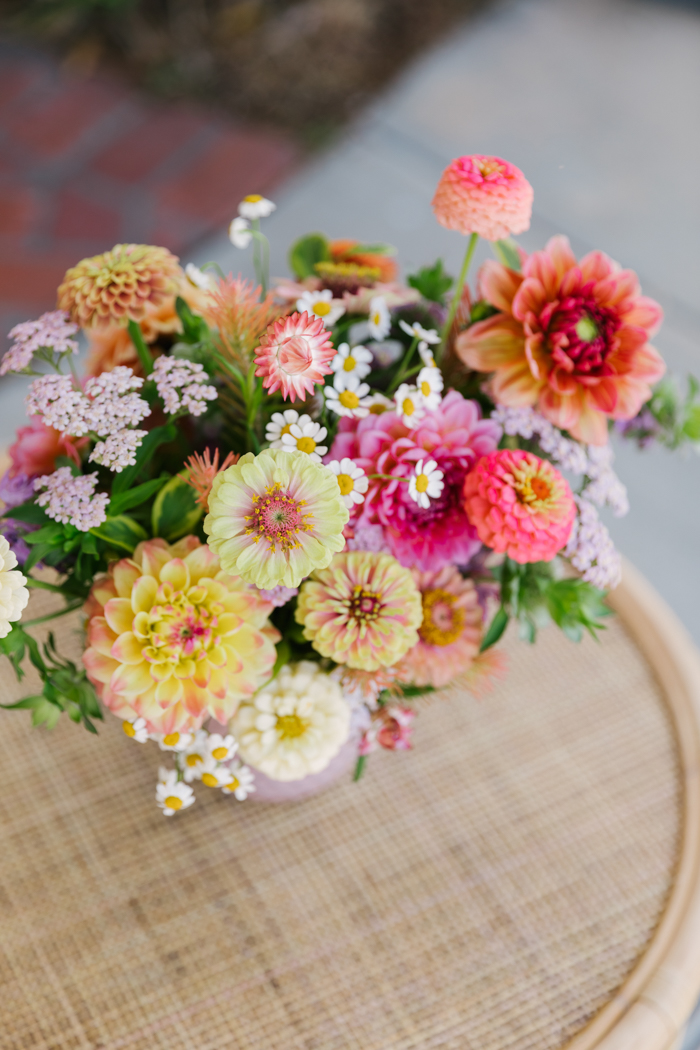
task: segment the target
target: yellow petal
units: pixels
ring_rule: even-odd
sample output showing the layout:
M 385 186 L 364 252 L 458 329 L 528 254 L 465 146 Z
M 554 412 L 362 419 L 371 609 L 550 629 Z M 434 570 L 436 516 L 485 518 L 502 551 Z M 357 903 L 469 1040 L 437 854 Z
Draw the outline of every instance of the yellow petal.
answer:
M 153 576 L 143 575 L 134 583 L 131 594 L 131 605 L 134 613 L 149 612 L 154 604 L 158 585 L 157 581 Z
M 105 607 L 105 618 L 110 627 L 119 635 L 127 631 L 131 630 L 134 618 L 134 612 L 130 601 L 126 598 L 112 598 L 107 603 Z
M 112 572 L 117 596 L 124 598 L 129 598 L 134 584 L 141 574 L 139 568 L 129 559 L 123 559 L 113 567 Z
M 121 663 L 128 664 L 140 664 L 144 658 L 141 644 L 131 631 L 122 634 L 115 642 L 111 651 L 112 656 Z
M 190 581 L 189 571 L 185 562 L 178 558 L 174 558 L 164 565 L 160 573 L 160 580 L 171 584 L 175 590 L 183 591 L 189 587 Z
M 159 682 L 156 688 L 156 700 L 161 707 L 167 707 L 179 701 L 183 696 L 183 690 L 182 683 L 174 678 L 172 678 L 167 681 L 163 681 Z

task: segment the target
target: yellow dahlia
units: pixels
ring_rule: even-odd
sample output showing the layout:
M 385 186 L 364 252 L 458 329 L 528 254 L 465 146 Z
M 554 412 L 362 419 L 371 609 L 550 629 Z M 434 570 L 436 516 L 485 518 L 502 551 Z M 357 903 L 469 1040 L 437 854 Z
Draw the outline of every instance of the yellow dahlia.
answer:
M 409 569 L 403 567 L 391 555 L 360 551 L 337 554 L 328 568 L 316 572 L 301 588 L 295 615 L 298 622 L 304 626 L 304 635 L 321 655 L 352 668 L 371 671 L 390 666 L 402 658 L 418 641 L 418 631 L 423 617 L 421 596 Z
M 159 538 L 139 544 L 131 557 L 112 564 L 106 577 L 94 584 L 87 605 L 89 646 L 83 656 L 85 667 L 102 700 L 114 713 L 133 722 L 134 714 L 146 720 L 149 732 L 170 733 L 195 729 L 210 715 L 225 723 L 234 713 L 240 701 L 253 695 L 268 679 L 275 663 L 277 632 L 267 621 L 272 605 L 240 579 L 222 572 L 218 557 L 195 537 L 189 536 L 172 546 Z
M 130 320 L 141 322 L 146 316 L 149 305 L 158 306 L 175 292 L 184 278 L 177 258 L 165 248 L 145 245 L 124 244 L 115 246 L 112 250 L 97 256 L 85 259 L 67 271 L 57 294 L 57 307 L 68 312 L 72 321 L 84 328 L 103 328 L 115 324 L 124 326 Z
M 215 477 L 209 497 L 209 513 L 204 522 L 210 548 L 218 554 L 223 568 L 262 589 L 268 590 L 280 585 L 295 587 L 316 568 L 325 568 L 344 545 L 343 529 L 349 518 L 334 473 L 303 452 L 267 449 L 256 456 L 250 452 Z

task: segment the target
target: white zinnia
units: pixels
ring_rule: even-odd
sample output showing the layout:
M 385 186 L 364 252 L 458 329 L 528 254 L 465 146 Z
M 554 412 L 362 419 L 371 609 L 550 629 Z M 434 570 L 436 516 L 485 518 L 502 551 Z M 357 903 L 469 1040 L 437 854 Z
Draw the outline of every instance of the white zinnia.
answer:
M 229 228 L 229 238 L 234 247 L 241 249 L 246 249 L 249 245 L 252 239 L 252 233 L 249 228 L 249 223 L 246 218 L 236 217 L 231 222 Z
M 319 317 L 326 328 L 331 328 L 345 312 L 345 307 L 342 303 L 333 299 L 332 291 L 328 289 L 323 289 L 319 291 L 304 291 L 296 303 L 297 310 L 301 313 L 305 312 L 311 317 Z
M 298 451 L 308 455 L 314 463 L 322 463 L 322 457 L 328 451 L 327 446 L 320 444 L 327 435 L 327 430 L 318 423 L 311 421 L 307 416 L 307 420 L 304 424 L 300 422 L 291 424 L 290 428 L 288 433 L 283 434 L 281 441 L 281 447 L 287 451 Z
M 270 448 L 283 448 L 283 436 L 289 433 L 291 428 L 292 424 L 298 423 L 302 428 L 306 423 L 311 421 L 311 417 L 306 414 L 300 415 L 296 410 L 288 409 L 281 412 L 274 412 L 266 427 L 266 439 L 270 444 Z
M 159 780 L 156 791 L 156 802 L 166 816 L 171 816 L 175 813 L 192 805 L 195 800 L 193 789 L 187 784 L 182 781 L 178 781 L 178 775 L 176 770 L 171 770 L 161 767 L 159 773 Z
M 276 205 L 271 201 L 258 194 L 252 194 L 245 197 L 238 206 L 239 215 L 248 220 L 253 220 L 268 217 L 276 209 Z
M 405 383 L 399 387 L 394 396 L 396 406 L 395 411 L 405 426 L 411 429 L 417 427 L 425 414 L 425 406 L 423 396 L 417 388 Z
M 16 571 L 17 559 L 4 536 L 0 536 L 0 637 L 5 637 L 11 631 L 11 622 L 20 620 L 29 599 L 29 592 L 26 586 L 27 579 L 20 571 Z
M 310 660 L 284 666 L 276 677 L 250 700 L 242 702 L 231 723 L 231 729 L 239 742 L 241 758 L 274 780 L 285 781 L 297 780 L 324 769 L 335 756 L 348 738 L 350 727 L 350 708 L 344 699 L 340 685 Z
M 370 400 L 368 396 L 371 388 L 365 383 L 361 383 L 357 377 L 351 375 L 345 382 L 345 388 L 340 392 L 334 387 L 325 386 L 324 391 L 327 407 L 336 414 L 357 418 L 365 418 L 369 413 Z
M 420 461 L 416 464 L 415 471 L 409 482 L 409 495 L 422 509 L 427 509 L 430 505 L 430 500 L 438 498 L 444 489 L 443 472 L 437 468 L 437 464 L 434 460 Z
M 335 460 L 328 463 L 328 467 L 337 477 L 342 499 L 348 509 L 352 509 L 354 505 L 364 502 L 369 482 L 364 470 L 356 464 L 351 459 L 346 457 L 339 461 Z
M 384 340 L 389 333 L 391 328 L 391 316 L 387 305 L 386 300 L 383 296 L 376 296 L 370 299 L 368 325 L 369 331 L 373 338 L 380 340 Z
M 336 390 L 341 391 L 350 388 L 351 379 L 361 380 L 371 371 L 372 353 L 366 347 L 359 345 L 350 348 L 348 343 L 342 343 L 338 348 L 336 355 L 331 361 L 331 368 L 335 374 L 333 384 Z
M 425 407 L 432 410 L 438 408 L 442 399 L 441 393 L 444 385 L 442 374 L 438 368 L 424 367 L 419 373 L 417 379 L 417 386 L 424 400 Z
M 430 344 L 439 344 L 441 338 L 437 330 L 433 329 L 427 330 L 417 322 L 410 325 L 402 319 L 399 323 L 402 330 L 408 335 L 412 337 L 426 342 Z

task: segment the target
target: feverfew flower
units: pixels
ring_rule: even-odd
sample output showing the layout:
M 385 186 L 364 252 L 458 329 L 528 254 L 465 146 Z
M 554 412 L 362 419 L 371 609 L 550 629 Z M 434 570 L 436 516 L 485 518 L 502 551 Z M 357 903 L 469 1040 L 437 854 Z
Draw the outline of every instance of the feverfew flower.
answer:
M 146 436 L 148 432 L 144 430 L 134 430 L 124 429 L 96 444 L 89 458 L 91 462 L 95 462 L 102 465 L 119 474 L 125 467 L 136 464 L 136 451 Z
M 175 358 L 163 355 L 155 361 L 153 375 L 157 390 L 164 403 L 167 413 L 174 414 L 184 408 L 193 416 L 198 416 L 204 413 L 207 407 L 206 402 L 217 398 L 216 388 L 206 383 L 207 375 L 202 365 L 185 359 Z
M 147 724 L 144 718 L 137 717 L 133 721 L 125 720 L 122 723 L 122 729 L 127 736 L 139 743 L 144 743 L 148 741 L 149 735 Z
M 334 387 L 325 386 L 324 391 L 327 407 L 336 414 L 360 419 L 364 418 L 369 414 L 370 406 L 370 401 L 368 397 L 370 390 L 368 385 L 360 382 L 356 376 L 349 376 L 345 382 L 345 388 L 340 392 Z
M 351 379 L 362 380 L 371 370 L 372 354 L 370 350 L 360 345 L 354 346 L 351 350 L 348 343 L 342 343 L 338 348 L 337 353 L 331 362 L 331 368 L 335 374 L 333 384 L 336 390 L 341 391 L 347 389 Z
M 249 221 L 245 218 L 237 217 L 232 220 L 229 226 L 229 239 L 234 247 L 241 249 L 246 249 L 249 245 L 252 239 L 252 233 L 249 227 Z
M 45 508 L 47 516 L 61 523 L 68 523 L 84 533 L 106 521 L 106 508 L 110 501 L 106 493 L 95 493 L 98 477 L 97 473 L 86 475 L 74 476 L 68 466 L 58 468 L 53 474 L 39 477 L 34 482 L 35 491 L 41 492 L 35 503 Z
M 193 263 L 188 263 L 185 267 L 185 276 L 192 285 L 203 291 L 209 291 L 215 289 L 216 285 L 215 281 L 212 275 L 208 274 L 203 271 Z
M 437 468 L 437 463 L 433 460 L 420 461 L 416 464 L 415 471 L 409 482 L 409 493 L 412 499 L 420 506 L 425 509 L 429 508 L 431 499 L 438 499 L 444 489 L 443 472 Z
M 427 330 L 417 322 L 410 324 L 401 319 L 399 323 L 401 328 L 405 333 L 413 338 L 418 339 L 427 343 L 436 345 L 439 344 L 441 338 L 438 332 L 434 329 Z
M 79 330 L 78 326 L 70 321 L 67 313 L 61 310 L 44 313 L 38 320 L 24 322 L 17 325 L 9 332 L 9 338 L 15 341 L 4 356 L 0 365 L 0 376 L 12 372 L 22 372 L 30 366 L 34 353 L 41 349 L 49 349 L 58 354 L 78 353 L 78 345 L 74 337 Z
M 283 444 L 282 440 L 285 434 L 290 433 L 291 425 L 297 423 L 302 428 L 306 423 L 311 421 L 311 417 L 306 414 L 300 415 L 296 410 L 288 409 L 281 412 L 273 413 L 271 418 L 266 427 L 266 439 L 270 444 L 270 448 L 282 448 Z
M 204 764 L 208 757 L 208 746 L 209 734 L 204 730 L 200 729 L 194 734 L 194 738 L 184 753 L 181 762 L 185 782 L 190 783 L 196 779 L 200 779 Z
M 194 803 L 195 799 L 193 789 L 187 784 L 178 780 L 178 772 L 161 767 L 156 792 L 156 802 L 166 816 L 171 816 L 182 809 L 186 809 Z
M 418 352 L 425 367 L 431 368 L 435 368 L 437 367 L 433 353 L 428 343 L 422 340 L 418 344 Z
M 263 218 L 267 218 L 276 209 L 276 205 L 271 201 L 258 194 L 252 194 L 246 196 L 241 202 L 238 207 L 239 215 L 249 220 L 253 220 Z
M 223 785 L 222 790 L 223 794 L 233 794 L 238 801 L 244 801 L 250 793 L 255 792 L 254 775 L 252 771 L 246 766 L 239 763 L 229 768 L 230 777 L 229 782 Z
M 325 464 L 337 477 L 339 489 L 344 503 L 351 510 L 355 504 L 363 503 L 365 498 L 364 494 L 368 490 L 369 481 L 363 469 L 355 464 L 351 459 L 346 457 L 339 461 L 335 460 Z
M 332 291 L 328 288 L 317 291 L 304 291 L 296 303 L 297 310 L 321 318 L 326 328 L 331 328 L 345 312 L 345 307 L 340 300 L 334 300 Z
M 444 384 L 442 374 L 438 368 L 425 367 L 418 373 L 417 384 L 418 389 L 422 395 L 424 404 L 427 409 L 437 409 L 442 399 L 441 396 Z
M 218 762 L 223 762 L 233 758 L 239 746 L 234 738 L 230 733 L 224 736 L 220 734 L 214 733 L 209 735 L 208 739 L 209 755 Z
M 393 412 L 395 407 L 394 401 L 382 393 L 378 392 L 366 399 L 370 415 L 380 415 L 388 411 Z
M 282 438 L 282 448 L 288 451 L 298 451 L 308 455 L 314 462 L 321 463 L 321 457 L 328 451 L 327 446 L 320 444 L 327 435 L 327 430 L 318 423 L 310 420 L 304 423 L 292 423 L 289 432 L 284 434 Z
M 426 408 L 422 394 L 416 387 L 404 383 L 399 387 L 394 396 L 396 413 L 407 428 L 412 429 L 418 426 L 425 414 Z
M 194 734 L 187 732 L 179 732 L 175 731 L 163 735 L 158 741 L 160 749 L 166 751 L 171 751 L 179 753 L 184 752 L 192 745 L 194 739 Z
M 226 767 L 221 765 L 212 756 L 207 756 L 199 769 L 199 778 L 206 787 L 218 788 L 222 787 L 230 781 L 230 775 L 229 771 Z
M 15 569 L 18 563 L 15 554 L 11 551 L 8 541 L 4 536 L 0 536 L 0 637 L 5 637 L 10 633 L 11 623 L 20 620 L 29 599 L 29 591 L 25 585 L 27 581 L 25 576 Z
M 374 339 L 383 340 L 388 336 L 391 328 L 391 316 L 384 296 L 375 296 L 370 301 L 368 323 L 369 332 Z

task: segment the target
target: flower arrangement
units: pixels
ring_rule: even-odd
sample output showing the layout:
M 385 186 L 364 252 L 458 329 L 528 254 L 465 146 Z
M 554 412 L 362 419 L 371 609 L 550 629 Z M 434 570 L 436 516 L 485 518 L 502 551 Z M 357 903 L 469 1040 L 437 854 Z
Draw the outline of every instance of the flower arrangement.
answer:
M 256 193 L 242 200 L 228 233 L 235 250 L 252 250 L 258 283 L 178 261 L 164 248 L 125 244 L 72 267 L 58 290 L 58 310 L 14 327 L 0 371 L 28 375 L 27 420 L 9 451 L 12 465 L 0 482 L 0 648 L 21 678 L 27 658 L 42 678 L 42 691 L 11 706 L 31 709 L 33 724 L 52 727 L 64 712 L 91 731 L 109 710 L 134 743 L 155 742 L 170 758 L 157 783 L 156 803 L 169 816 L 193 805 L 196 783 L 242 800 L 255 790 L 256 775 L 290 782 L 324 770 L 345 747 L 356 749 L 356 779 L 373 751 L 410 749 L 419 699 L 452 683 L 480 697 L 504 668 L 497 645 L 511 619 L 529 642 L 551 620 L 574 641 L 603 627 L 605 592 L 620 581 L 620 560 L 598 510 L 627 513 L 627 495 L 613 468 L 610 432 L 646 444 L 700 444 L 700 408 L 694 379 L 683 399 L 650 340 L 661 322 L 661 307 L 641 294 L 637 278 L 597 250 L 578 261 L 561 235 L 528 256 L 511 237 L 529 227 L 533 190 L 520 170 L 495 156 L 457 158 L 445 171 L 432 202 L 438 222 L 468 238 L 462 270 L 455 280 L 438 261 L 401 281 L 391 247 L 310 234 L 289 250 L 291 277 L 270 281 L 268 242 L 260 226 L 276 206 Z M 85 644 L 80 667 L 58 655 L 52 636 L 40 646 L 31 628 L 78 608 L 84 612 Z M 21 620 L 32 588 L 54 593 L 58 609 L 38 620 Z M 491 241 L 494 258 L 481 266 L 472 292 L 467 276 L 478 237 Z M 89 343 L 86 375 L 75 367 L 81 337 Z

